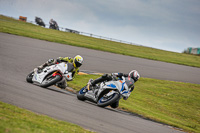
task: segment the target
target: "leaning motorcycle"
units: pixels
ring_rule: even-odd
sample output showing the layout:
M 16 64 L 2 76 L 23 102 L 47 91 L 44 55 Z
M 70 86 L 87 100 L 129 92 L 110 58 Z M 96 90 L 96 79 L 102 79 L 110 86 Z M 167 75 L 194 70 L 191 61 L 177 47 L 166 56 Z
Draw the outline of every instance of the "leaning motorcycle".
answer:
M 36 23 L 41 26 L 45 27 L 45 25 L 42 19 L 38 17 L 36 17 L 35 20 Z
M 106 81 L 102 82 L 94 87 L 94 89 L 90 90 L 87 87 L 87 85 L 81 89 L 80 90 L 77 94 L 77 97 L 78 99 L 83 101 L 86 100 L 96 103 L 97 105 L 101 107 L 105 107 L 110 105 L 113 108 L 117 108 L 119 105 L 119 101 L 124 95 L 129 94 L 130 94 L 129 87 L 133 86 L 134 81 L 132 79 L 126 80 L 126 78 L 124 77 L 122 77 L 122 80 L 119 80 L 114 77 L 111 78 L 114 79 L 110 81 Z
M 56 22 L 51 22 L 49 26 L 49 29 L 52 29 L 59 30 L 59 28 Z
M 71 63 L 67 63 L 63 62 L 61 63 L 45 67 L 45 68 L 41 70 L 35 69 L 37 70 L 33 71 L 27 75 L 26 80 L 26 81 L 30 83 L 34 83 L 40 86 L 45 88 L 56 84 L 57 83 L 61 82 L 61 81 L 65 80 L 69 81 L 73 79 L 73 75 L 72 71 L 73 69 L 73 65 Z

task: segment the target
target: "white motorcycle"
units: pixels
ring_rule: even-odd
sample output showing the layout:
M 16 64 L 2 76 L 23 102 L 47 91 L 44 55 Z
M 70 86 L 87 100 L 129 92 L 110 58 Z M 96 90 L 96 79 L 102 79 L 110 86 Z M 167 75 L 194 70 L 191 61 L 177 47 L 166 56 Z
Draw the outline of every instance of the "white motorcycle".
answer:
M 95 103 L 99 106 L 101 107 L 105 107 L 110 105 L 113 108 L 117 108 L 119 105 L 119 100 L 123 97 L 125 100 L 125 97 L 123 96 L 129 95 L 131 93 L 129 88 L 131 88 L 134 84 L 134 80 L 132 79 L 128 79 L 128 77 L 122 77 L 122 80 L 118 80 L 114 77 L 111 78 L 114 79 L 110 81 L 106 81 L 99 83 L 101 84 L 96 85 L 96 87 L 92 90 L 88 90 L 87 85 L 80 90 L 77 94 L 77 98 L 80 100 L 85 101 L 83 100 L 88 100 Z
M 45 88 L 60 82 L 64 80 L 65 80 L 69 81 L 73 79 L 73 75 L 72 70 L 74 69 L 73 64 L 69 63 L 65 63 L 63 62 L 58 64 L 57 64 L 45 67 L 45 68 L 41 70 L 37 70 L 33 71 L 27 75 L 26 80 L 27 82 L 32 83 L 38 84 L 40 86 Z

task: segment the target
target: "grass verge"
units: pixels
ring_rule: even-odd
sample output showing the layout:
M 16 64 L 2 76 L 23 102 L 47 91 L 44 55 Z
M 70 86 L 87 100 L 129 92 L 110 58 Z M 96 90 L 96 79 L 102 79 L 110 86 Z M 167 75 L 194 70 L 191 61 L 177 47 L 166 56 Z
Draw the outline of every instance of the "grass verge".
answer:
M 0 15 L 0 32 L 8 33 L 23 36 L 54 42 L 71 45 L 80 47 L 84 47 L 88 48 L 93 49 L 110 52 L 125 55 L 132 56 L 149 59 L 172 63 L 185 65 L 197 67 L 200 67 L 200 56 L 186 54 L 173 52 L 166 51 L 142 46 L 132 45 L 115 42 L 101 39 L 94 38 L 77 34 L 48 29 L 28 23 L 19 21 L 11 18 Z
M 0 132 L 3 133 L 31 133 L 33 132 L 38 133 L 42 132 L 55 133 L 59 133 L 57 132 L 63 133 L 61 132 L 70 133 L 74 132 L 79 133 L 92 133 L 89 131 L 84 129 L 77 125 L 62 121 L 56 120 L 47 116 L 43 115 L 40 115 L 24 109 L 8 104 L 4 103 L 0 101 Z
M 127 101 L 121 99 L 119 108 L 130 112 L 138 114 L 146 118 L 153 120 L 183 129 L 190 132 L 200 132 L 200 95 L 199 97 L 200 91 L 200 85 L 196 84 L 177 82 L 163 80 L 159 80 L 146 78 L 140 78 L 140 80 L 135 83 L 135 89 Z M 76 80 L 68 82 L 68 86 L 73 88 L 78 91 L 84 86 L 85 86 L 90 78 L 96 79 L 100 75 L 77 75 Z

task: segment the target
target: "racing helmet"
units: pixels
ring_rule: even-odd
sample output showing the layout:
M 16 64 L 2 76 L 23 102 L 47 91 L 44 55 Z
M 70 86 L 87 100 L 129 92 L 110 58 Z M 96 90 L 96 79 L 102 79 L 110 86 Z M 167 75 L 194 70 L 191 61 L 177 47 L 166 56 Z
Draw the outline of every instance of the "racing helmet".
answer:
M 79 55 L 76 55 L 73 60 L 73 63 L 74 67 L 80 67 L 81 66 L 83 62 L 83 58 Z
M 135 82 L 140 78 L 140 77 L 139 73 L 135 70 L 131 70 L 133 71 L 129 72 L 128 77 L 132 78 Z

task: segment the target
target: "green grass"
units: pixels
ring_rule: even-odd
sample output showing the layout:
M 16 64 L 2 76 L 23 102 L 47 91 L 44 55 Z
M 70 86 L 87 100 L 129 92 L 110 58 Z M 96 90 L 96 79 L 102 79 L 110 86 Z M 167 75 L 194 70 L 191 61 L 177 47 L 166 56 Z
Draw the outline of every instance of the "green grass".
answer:
M 137 57 L 166 62 L 191 66 L 198 67 L 200 67 L 200 56 L 186 54 L 173 52 L 166 51 L 147 47 L 141 46 L 132 45 L 115 42 L 101 39 L 98 39 L 81 35 L 49 29 L 45 29 L 45 28 L 28 23 L 19 21 L 14 19 L 10 18 L 0 15 L 0 32 L 3 32 L 17 35 L 29 37 L 44 40 L 71 45 L 80 47 L 84 47 L 88 48 L 93 49 L 110 52 L 124 55 L 133 56 Z
M 1 102 L 0 103 L 0 132 L 3 133 L 34 133 L 32 132 L 39 133 L 45 133 L 43 132 L 50 133 L 64 133 L 62 132 L 69 133 L 87 133 L 92 132 L 87 130 L 86 130 L 77 125 L 62 121 L 56 120 L 47 116 L 43 115 L 40 115 L 24 109 L 8 104 Z
M 196 132 L 200 132 L 200 85 L 196 84 L 177 82 L 163 80 L 159 80 L 146 78 L 139 78 L 141 79 L 135 83 L 135 88 L 128 100 L 121 100 L 119 108 L 134 113 L 138 114 L 146 118 L 160 122 L 180 128 L 184 129 L 185 131 Z M 69 86 L 77 90 L 77 91 L 87 84 L 88 80 L 91 78 L 95 79 L 99 77 L 99 75 L 77 75 L 76 80 L 68 82 L 68 87 Z

